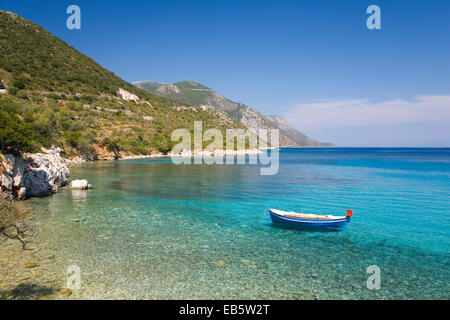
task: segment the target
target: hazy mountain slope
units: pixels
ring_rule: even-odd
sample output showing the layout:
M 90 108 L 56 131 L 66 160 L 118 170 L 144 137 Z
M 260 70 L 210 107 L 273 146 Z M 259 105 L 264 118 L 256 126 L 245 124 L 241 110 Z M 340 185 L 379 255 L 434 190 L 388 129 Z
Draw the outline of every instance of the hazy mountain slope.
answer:
M 164 84 L 162 83 L 150 81 L 145 81 L 141 82 L 137 82 L 133 84 L 147 91 L 152 92 L 154 91 L 162 85 Z
M 221 129 L 243 127 L 239 122 L 219 112 L 212 110 L 201 110 L 184 103 L 142 90 L 126 82 L 101 66 L 93 60 L 74 49 L 39 26 L 13 13 L 0 10 L 0 81 L 7 89 L 8 94 L 0 93 L 0 128 L 1 148 L 17 148 L 23 150 L 38 150 L 42 146 L 49 147 L 53 144 L 64 148 L 66 155 L 87 155 L 94 158 L 106 148 L 130 154 L 146 154 L 156 151 L 168 152 L 173 144 L 170 140 L 171 132 L 177 128 L 186 128 L 192 130 L 194 120 L 203 120 L 204 128 L 217 128 Z
M 284 132 L 302 145 L 313 146 L 330 146 L 330 147 L 334 146 L 333 144 L 329 143 L 319 143 L 316 141 L 310 138 L 293 127 L 283 118 L 279 116 L 267 116 L 265 117 L 271 121 Z
M 267 117 L 255 109 L 246 105 L 232 101 L 224 97 L 207 87 L 199 83 L 192 81 L 185 81 L 172 84 L 166 84 L 150 81 L 141 81 L 134 83 L 138 87 L 163 96 L 188 103 L 198 107 L 203 106 L 223 112 L 240 122 L 247 127 L 256 129 L 260 128 L 271 129 L 275 128 L 280 130 L 280 145 L 293 147 L 296 146 L 318 146 L 331 145 L 318 142 L 308 137 L 289 125 L 286 121 L 279 117 L 280 121 L 271 117 Z

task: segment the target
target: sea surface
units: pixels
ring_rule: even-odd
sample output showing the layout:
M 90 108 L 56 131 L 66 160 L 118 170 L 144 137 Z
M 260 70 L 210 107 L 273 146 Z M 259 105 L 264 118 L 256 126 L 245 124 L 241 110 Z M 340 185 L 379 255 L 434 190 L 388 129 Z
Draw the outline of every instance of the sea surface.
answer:
M 55 272 L 64 273 L 69 265 L 78 265 L 81 271 L 81 294 L 88 298 L 187 299 L 450 299 L 450 149 L 423 149 L 303 148 L 280 150 L 280 170 L 275 176 L 261 176 L 259 165 L 174 165 L 170 159 L 99 162 L 82 164 L 71 168 L 71 179 L 87 179 L 96 189 L 81 191 L 64 189 L 51 197 L 30 200 L 26 204 L 35 211 L 34 219 L 39 242 L 56 253 Z M 269 208 L 327 214 L 344 215 L 348 208 L 355 212 L 349 226 L 340 232 L 314 232 L 289 229 L 273 225 L 265 211 Z M 380 268 L 380 289 L 369 289 L 367 268 L 374 265 Z

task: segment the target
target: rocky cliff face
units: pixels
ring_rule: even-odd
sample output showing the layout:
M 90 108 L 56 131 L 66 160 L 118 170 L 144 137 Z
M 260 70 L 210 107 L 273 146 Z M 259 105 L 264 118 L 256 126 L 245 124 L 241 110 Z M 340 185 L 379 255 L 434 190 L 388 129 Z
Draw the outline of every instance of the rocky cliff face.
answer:
M 18 155 L 8 154 L 0 154 L 0 187 L 3 194 L 9 198 L 18 199 L 33 197 L 47 196 L 58 191 L 60 187 L 65 185 L 69 176 L 69 170 L 65 161 L 60 155 L 60 148 L 53 148 L 49 150 L 43 149 L 43 153 Z

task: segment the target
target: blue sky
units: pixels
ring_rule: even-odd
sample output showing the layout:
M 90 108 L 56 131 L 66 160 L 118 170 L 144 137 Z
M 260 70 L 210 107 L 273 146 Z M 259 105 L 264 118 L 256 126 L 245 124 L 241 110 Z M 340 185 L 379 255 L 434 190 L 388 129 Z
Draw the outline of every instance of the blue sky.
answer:
M 188 1 L 146 1 L 34 1 L 0 0 L 0 8 L 13 11 L 38 24 L 95 60 L 127 81 L 152 80 L 170 83 L 183 80 L 195 80 L 208 86 L 229 98 L 252 106 L 267 114 L 279 114 L 284 116 L 299 129 L 319 140 L 330 141 L 343 146 L 450 146 L 450 106 L 447 98 L 450 94 L 450 1 L 336 1 L 270 1 L 266 0 Z M 82 29 L 69 31 L 66 27 L 66 8 L 72 4 L 80 5 L 82 15 Z M 366 29 L 366 7 L 376 3 L 381 9 L 381 30 Z M 436 103 L 430 110 L 440 113 L 438 117 L 420 117 L 427 112 L 427 103 Z M 398 121 L 390 121 L 391 104 L 393 114 L 397 115 Z M 323 118 L 327 114 L 332 114 L 335 119 Z M 352 118 L 349 113 L 357 112 L 359 116 Z M 323 112 L 315 112 L 316 107 Z

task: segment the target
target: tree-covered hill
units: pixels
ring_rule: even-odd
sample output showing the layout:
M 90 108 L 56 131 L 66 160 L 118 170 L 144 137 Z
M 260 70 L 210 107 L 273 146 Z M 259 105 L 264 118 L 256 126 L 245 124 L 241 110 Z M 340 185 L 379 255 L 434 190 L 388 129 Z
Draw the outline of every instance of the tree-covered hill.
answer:
M 79 94 L 94 95 L 105 94 L 116 95 L 118 89 L 122 88 L 143 98 L 146 94 L 132 86 L 101 66 L 93 60 L 79 52 L 51 34 L 41 27 L 13 13 L 0 10 L 0 65 L 2 78 L 6 85 L 11 85 L 19 89 L 38 90 L 50 92 L 62 92 L 70 94 Z
M 178 128 L 192 129 L 195 120 L 203 120 L 204 128 L 218 128 L 222 130 L 229 128 L 243 128 L 241 124 L 222 113 L 212 110 L 201 110 L 175 100 L 165 98 L 138 88 L 126 82 L 39 26 L 13 13 L 0 10 L 0 79 L 8 94 L 0 93 L 0 146 L 1 150 L 18 149 L 25 151 L 36 151 L 43 146 L 48 148 L 52 145 L 62 147 L 67 156 L 87 155 L 95 159 L 99 149 L 107 148 L 127 154 L 149 154 L 157 151 L 168 152 L 174 144 L 170 140 L 171 131 Z

